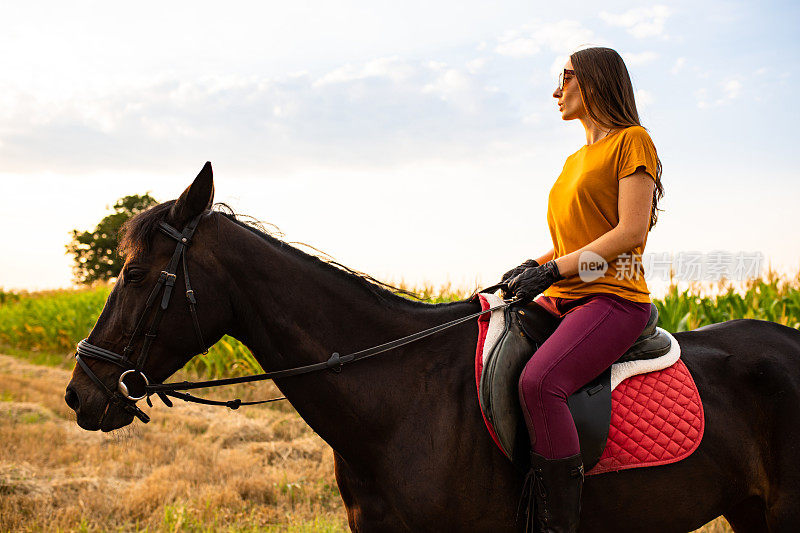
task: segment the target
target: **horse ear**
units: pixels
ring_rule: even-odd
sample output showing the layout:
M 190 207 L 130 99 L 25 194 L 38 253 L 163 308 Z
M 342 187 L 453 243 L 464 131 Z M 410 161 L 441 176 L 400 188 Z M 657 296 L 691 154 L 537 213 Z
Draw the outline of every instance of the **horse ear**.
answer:
M 207 161 L 193 182 L 181 195 L 172 207 L 170 211 L 170 218 L 179 229 L 196 216 L 211 208 L 213 201 L 214 189 L 212 168 L 210 162 Z

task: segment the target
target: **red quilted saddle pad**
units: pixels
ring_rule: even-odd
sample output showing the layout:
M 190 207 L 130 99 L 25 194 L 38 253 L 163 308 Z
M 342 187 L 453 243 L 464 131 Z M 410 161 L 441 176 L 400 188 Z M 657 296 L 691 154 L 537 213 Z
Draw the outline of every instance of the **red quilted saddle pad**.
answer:
M 586 475 L 591 475 L 632 468 L 668 464 L 687 458 L 699 446 L 704 432 L 705 420 L 699 392 L 686 366 L 681 359 L 666 369 L 627 378 L 612 393 L 612 418 L 606 448 L 597 465 Z
M 592 475 L 632 468 L 662 465 L 680 461 L 695 451 L 701 442 L 705 425 L 703 409 L 698 389 L 685 364 L 679 359 L 674 365 L 661 370 L 630 377 L 621 382 L 612 392 L 612 415 L 606 447 L 598 463 L 587 475 Z M 483 367 L 481 356 L 489 324 L 489 314 L 479 317 L 479 335 L 475 363 L 476 384 L 480 389 L 480 377 Z M 484 421 L 493 440 L 500 447 L 493 427 L 484 414 Z M 482 308 L 488 308 L 488 303 L 481 297 Z

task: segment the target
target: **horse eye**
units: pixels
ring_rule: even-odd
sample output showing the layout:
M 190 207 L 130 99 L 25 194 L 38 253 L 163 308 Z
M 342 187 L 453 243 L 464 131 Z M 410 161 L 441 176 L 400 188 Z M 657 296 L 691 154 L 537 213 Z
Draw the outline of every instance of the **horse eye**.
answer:
M 126 282 L 137 283 L 143 281 L 146 275 L 146 271 L 144 269 L 136 268 L 127 268 L 124 273 L 124 278 Z

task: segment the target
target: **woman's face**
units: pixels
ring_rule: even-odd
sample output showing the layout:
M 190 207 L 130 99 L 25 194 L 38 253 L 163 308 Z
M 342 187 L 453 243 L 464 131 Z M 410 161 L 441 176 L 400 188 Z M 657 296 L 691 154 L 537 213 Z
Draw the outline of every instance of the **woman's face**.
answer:
M 562 116 L 562 120 L 569 120 L 578 119 L 587 116 L 581 97 L 577 80 L 574 75 L 568 74 L 564 76 L 563 90 L 557 87 L 552 96 L 557 99 L 558 107 Z M 568 59 L 563 69 L 574 70 L 570 59 Z

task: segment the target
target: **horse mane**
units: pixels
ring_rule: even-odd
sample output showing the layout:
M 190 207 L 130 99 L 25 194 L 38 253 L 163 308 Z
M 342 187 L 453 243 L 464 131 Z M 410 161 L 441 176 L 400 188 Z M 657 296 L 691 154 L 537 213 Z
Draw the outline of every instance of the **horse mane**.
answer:
M 176 200 L 171 200 L 152 207 L 128 219 L 119 230 L 117 252 L 123 257 L 136 257 L 147 253 L 150 249 L 153 237 L 158 231 L 159 222 L 164 221 Z
M 208 213 L 226 218 L 241 227 L 257 235 L 268 243 L 309 262 L 330 269 L 339 275 L 356 282 L 374 296 L 387 303 L 395 303 L 402 302 L 408 305 L 417 305 L 427 307 L 434 305 L 440 306 L 449 304 L 430 304 L 412 292 L 380 281 L 365 273 L 356 270 L 339 263 L 327 254 L 307 244 L 282 240 L 284 236 L 274 224 L 265 223 L 251 216 L 237 213 L 225 203 L 216 203 Z M 120 229 L 118 251 L 123 257 L 134 257 L 149 252 L 154 235 L 159 232 L 159 222 L 165 220 L 175 200 L 171 200 L 157 205 L 130 218 Z M 314 255 L 307 253 L 292 245 L 300 245 L 315 251 Z M 266 229 L 265 224 L 271 227 L 272 231 Z

